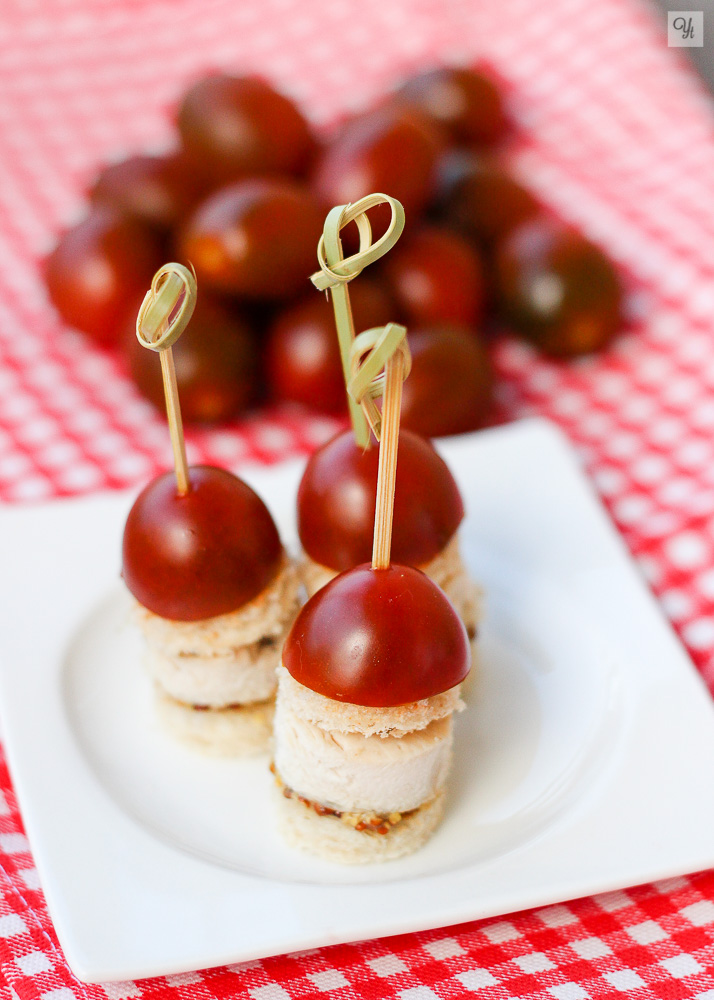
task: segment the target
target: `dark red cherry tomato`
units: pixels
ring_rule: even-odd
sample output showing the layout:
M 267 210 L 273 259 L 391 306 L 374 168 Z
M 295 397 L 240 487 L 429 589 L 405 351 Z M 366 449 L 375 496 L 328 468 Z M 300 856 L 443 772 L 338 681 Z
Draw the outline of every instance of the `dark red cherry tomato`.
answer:
M 440 694 L 463 681 L 470 668 L 470 652 L 465 628 L 445 594 L 421 570 L 397 565 L 378 571 L 365 564 L 339 575 L 313 596 L 301 610 L 285 642 L 282 661 L 295 680 L 314 691 L 337 701 L 366 706 L 383 707 L 402 705 Z
M 382 192 L 399 200 L 403 205 L 408 219 L 412 222 L 431 197 L 435 179 L 434 172 L 438 156 L 443 148 L 443 136 L 424 116 L 408 108 L 392 103 L 348 122 L 320 158 L 315 177 L 315 192 L 326 207 L 355 201 L 373 192 Z M 370 220 L 375 219 L 375 234 L 380 236 L 391 214 L 385 205 L 370 214 Z
M 402 426 L 428 437 L 457 434 L 470 431 L 482 426 L 490 410 L 492 399 L 493 373 L 488 352 L 475 332 L 461 327 L 426 327 L 410 331 L 408 337 L 412 358 L 412 371 L 403 386 L 402 407 Z
M 173 347 L 173 355 L 183 419 L 185 423 L 216 423 L 224 421 L 244 411 L 256 399 L 258 375 L 257 350 L 252 332 L 237 312 L 203 294 L 199 297 L 190 323 Z M 125 337 L 124 348 L 131 375 L 139 391 L 164 413 L 165 405 L 160 359 L 158 354 L 142 346 L 135 336 L 135 322 L 131 322 Z
M 270 332 L 267 350 L 267 373 L 272 392 L 278 399 L 300 403 L 325 413 L 340 413 L 347 409 L 345 383 L 332 305 L 323 294 L 313 290 L 296 303 L 287 307 L 278 317 Z M 379 283 L 362 276 L 350 285 L 350 296 L 356 332 L 385 324 L 394 318 L 394 306 L 389 296 Z
M 515 330 L 552 355 L 566 357 L 594 351 L 606 345 L 621 327 L 622 288 L 615 267 L 602 251 L 579 233 L 543 215 L 513 231 L 498 248 L 496 266 L 501 305 L 505 317 Z
M 295 182 L 286 180 L 254 179 L 239 182 L 216 192 L 200 205 L 188 221 L 180 241 L 181 252 L 194 266 L 199 279 L 209 287 L 250 298 L 282 298 L 309 286 L 309 277 L 317 268 L 316 248 L 323 228 L 324 214 L 309 191 Z
M 298 531 L 303 548 L 314 561 L 341 572 L 371 558 L 376 504 L 376 489 L 379 451 L 376 445 L 366 450 L 356 447 L 352 430 L 337 435 L 315 452 L 308 462 L 298 491 L 297 506 Z M 401 564 L 423 566 L 441 552 L 456 531 L 464 516 L 464 507 L 458 488 L 447 466 L 429 442 L 405 429 L 399 439 L 392 541 L 392 558 Z
M 485 295 L 483 269 L 480 258 L 472 245 L 459 235 L 446 229 L 431 226 L 418 229 L 402 240 L 385 259 L 384 268 L 391 289 L 407 323 L 418 325 L 453 323 L 469 326 L 478 324 L 483 315 Z
M 197 172 L 207 177 L 216 185 L 251 175 L 282 174 L 303 174 L 311 163 L 316 146 L 305 118 L 294 103 L 261 79 L 216 74 L 197 81 L 186 93 L 178 112 L 178 125 L 184 147 Z
M 486 74 L 477 70 L 453 67 L 442 67 L 409 79 L 398 91 L 399 98 L 427 115 L 444 128 L 453 144 L 493 145 L 501 139 L 509 129 L 500 92 L 495 82 Z
M 205 193 L 205 185 L 201 184 L 183 155 L 175 153 L 162 156 L 137 155 L 106 167 L 101 172 L 90 193 L 93 203 L 109 204 L 130 215 L 163 231 L 168 230 L 184 218 Z
M 64 234 L 45 264 L 45 276 L 50 298 L 65 322 L 88 335 L 98 343 L 106 346 L 118 343 L 128 317 L 150 286 L 153 275 L 163 262 L 156 237 L 149 228 L 107 206 L 96 206 L 85 220 Z
M 201 620 L 236 610 L 258 595 L 275 577 L 282 555 L 280 539 L 270 514 L 261 499 L 242 481 L 223 469 L 197 465 L 189 470 L 191 489 L 185 496 L 178 495 L 175 475 L 171 471 L 151 481 L 136 500 L 128 516 L 123 537 L 123 575 L 126 585 L 140 604 L 164 618 L 186 621 Z
M 513 228 L 539 211 L 539 205 L 535 198 L 499 165 L 486 159 L 461 152 L 452 152 L 443 157 L 439 164 L 438 201 L 442 214 L 447 224 L 486 245 L 502 237 Z

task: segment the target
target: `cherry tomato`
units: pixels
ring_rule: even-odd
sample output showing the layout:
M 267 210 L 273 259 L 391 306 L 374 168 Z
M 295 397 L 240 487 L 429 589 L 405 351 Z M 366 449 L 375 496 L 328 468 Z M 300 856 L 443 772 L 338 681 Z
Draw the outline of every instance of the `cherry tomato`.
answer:
M 312 161 L 316 147 L 307 122 L 295 104 L 264 81 L 254 77 L 238 77 L 216 74 L 197 81 L 186 93 L 178 112 L 178 126 L 184 146 L 197 171 L 207 177 L 216 185 L 251 175 L 282 174 L 304 174 Z
M 183 420 L 187 423 L 215 423 L 224 421 L 246 410 L 256 397 L 258 374 L 257 352 L 253 336 L 245 321 L 233 310 L 204 294 L 200 296 L 190 323 L 173 347 L 173 355 Z M 135 336 L 135 322 L 131 322 L 125 337 L 124 348 L 131 375 L 139 391 L 164 413 L 165 405 L 160 359 L 158 354 L 142 346 Z
M 477 252 L 463 237 L 446 229 L 429 226 L 413 231 L 409 237 L 403 239 L 385 259 L 384 270 L 395 298 L 408 324 L 452 323 L 475 326 L 483 316 L 485 294 L 483 268 Z
M 128 516 L 123 537 L 123 575 L 126 585 L 139 603 L 161 617 L 184 621 L 202 620 L 236 610 L 258 595 L 275 577 L 282 555 L 280 539 L 270 514 L 261 499 L 242 481 L 225 470 L 207 466 L 196 466 L 189 469 L 191 489 L 184 497 L 178 494 L 175 475 L 169 472 L 151 481 L 136 500 Z
M 303 606 L 286 640 L 283 652 L 283 663 L 295 680 L 312 690 L 340 702 L 377 707 L 396 706 L 428 698 L 456 686 L 466 677 L 470 666 L 470 653 L 465 628 L 445 594 L 420 570 L 395 564 L 384 570 L 374 570 L 368 565 L 363 565 L 335 577 Z
M 339 413 L 346 410 L 346 389 L 332 305 L 324 295 L 313 290 L 279 315 L 270 332 L 267 350 L 267 365 L 268 379 L 274 395 L 279 399 L 300 403 L 325 413 Z M 350 296 L 356 332 L 385 324 L 394 318 L 394 307 L 389 296 L 379 283 L 362 276 L 350 286 Z
M 376 445 L 364 451 L 356 446 L 352 432 L 348 430 L 337 435 L 315 452 L 308 462 L 298 491 L 297 506 L 298 531 L 303 548 L 314 561 L 341 572 L 371 558 L 376 504 L 376 489 L 379 451 Z M 456 531 L 464 516 L 464 507 L 458 488 L 447 466 L 429 442 L 405 429 L 399 439 L 392 541 L 392 557 L 401 564 L 423 566 L 441 552 Z
M 513 231 L 499 247 L 496 260 L 497 276 L 503 313 L 515 330 L 552 355 L 566 357 L 594 351 L 606 345 L 617 332 L 621 324 L 622 288 L 614 266 L 601 250 L 577 232 L 544 215 Z
M 488 352 L 474 332 L 464 327 L 423 327 L 409 332 L 408 340 L 412 356 L 412 371 L 403 386 L 402 407 L 402 426 L 428 437 L 465 433 L 482 426 L 489 412 L 492 399 L 493 373 Z
M 128 317 L 149 287 L 154 273 L 163 263 L 157 238 L 149 228 L 108 206 L 96 206 L 84 221 L 65 233 L 46 262 L 45 275 L 50 298 L 65 322 L 88 335 L 98 343 L 105 346 L 118 343 Z
M 454 144 L 494 145 L 507 133 L 508 125 L 500 92 L 494 81 L 486 74 L 477 70 L 444 66 L 408 80 L 398 92 L 398 97 L 406 103 L 416 108 L 442 126 Z
M 408 108 L 393 103 L 349 121 L 321 156 L 315 176 L 315 192 L 326 207 L 353 202 L 373 192 L 383 192 L 399 200 L 403 205 L 408 219 L 413 220 L 425 206 L 433 191 L 435 166 L 443 145 L 443 136 L 424 116 Z M 375 234 L 380 235 L 391 215 L 387 206 L 380 206 L 369 215 L 375 222 Z
M 447 224 L 487 245 L 500 238 L 517 225 L 536 214 L 540 210 L 537 200 L 501 167 L 492 161 L 461 152 L 453 152 L 444 156 L 440 162 L 438 174 L 438 202 Z
M 183 155 L 174 153 L 162 156 L 137 155 L 106 167 L 100 173 L 90 193 L 91 200 L 95 203 L 112 205 L 127 214 L 162 231 L 168 230 L 184 217 L 205 193 L 205 186 L 200 183 Z
M 180 240 L 181 252 L 195 267 L 199 279 L 209 287 L 250 298 L 282 298 L 309 286 L 309 277 L 317 268 L 316 250 L 323 226 L 323 213 L 308 190 L 291 180 L 253 179 L 238 182 L 216 192 L 200 205 L 188 221 Z

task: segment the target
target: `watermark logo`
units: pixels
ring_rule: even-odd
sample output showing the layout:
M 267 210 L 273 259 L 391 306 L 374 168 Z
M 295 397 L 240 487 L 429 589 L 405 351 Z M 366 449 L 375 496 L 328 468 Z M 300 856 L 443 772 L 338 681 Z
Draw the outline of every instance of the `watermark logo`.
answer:
M 668 47 L 703 47 L 703 11 L 668 11 Z

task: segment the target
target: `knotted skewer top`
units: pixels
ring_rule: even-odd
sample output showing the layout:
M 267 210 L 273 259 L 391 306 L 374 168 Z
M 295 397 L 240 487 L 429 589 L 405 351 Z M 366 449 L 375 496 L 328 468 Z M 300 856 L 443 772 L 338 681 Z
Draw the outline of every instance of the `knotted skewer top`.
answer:
M 136 335 L 142 346 L 157 352 L 165 351 L 177 341 L 189 322 L 194 311 L 197 295 L 197 285 L 195 275 L 188 269 L 179 263 L 169 263 L 160 268 L 153 277 L 151 287 L 146 294 L 138 312 L 136 324 Z
M 320 291 L 347 283 L 360 274 L 365 267 L 379 259 L 395 245 L 404 228 L 405 216 L 403 207 L 399 201 L 387 195 L 375 192 L 354 203 L 333 208 L 327 215 L 322 236 L 319 241 L 317 254 L 320 270 L 311 276 L 311 281 Z M 390 223 L 385 233 L 372 245 L 371 225 L 365 212 L 381 204 L 388 204 L 392 212 Z M 357 226 L 360 240 L 358 252 L 345 260 L 342 256 L 339 234 L 353 220 Z M 336 247 L 339 254 L 333 253 Z

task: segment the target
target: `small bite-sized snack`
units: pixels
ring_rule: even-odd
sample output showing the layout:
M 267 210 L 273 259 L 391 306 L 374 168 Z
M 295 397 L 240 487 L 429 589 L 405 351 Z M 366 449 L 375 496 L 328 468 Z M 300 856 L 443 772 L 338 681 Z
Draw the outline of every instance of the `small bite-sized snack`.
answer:
M 443 816 L 446 780 L 452 755 L 452 714 L 463 707 L 458 691 L 469 670 L 470 652 L 464 627 L 445 594 L 417 569 L 395 565 L 379 570 L 364 564 L 333 579 L 303 607 L 285 642 L 276 707 L 273 768 L 278 788 L 281 829 L 289 844 L 342 864 L 388 861 L 413 852 L 425 843 Z
M 265 749 L 270 735 L 277 666 L 283 639 L 298 609 L 298 573 L 282 548 L 276 527 L 262 500 L 242 480 L 219 468 L 199 466 L 189 468 L 190 490 L 180 496 L 173 471 L 154 479 L 137 498 L 127 519 L 123 542 L 123 578 L 137 601 L 136 617 L 146 641 L 148 669 L 156 682 L 160 713 L 176 734 L 217 754 L 254 753 Z
M 284 552 L 275 524 L 265 504 L 249 486 L 223 468 L 187 465 L 172 347 L 192 317 L 197 293 L 195 277 L 185 266 L 171 262 L 157 272 L 138 312 L 136 335 L 143 348 L 160 353 L 175 470 L 151 480 L 133 504 L 123 534 L 122 573 L 126 585 L 138 603 L 136 617 L 146 639 L 148 667 L 155 681 L 161 715 L 176 734 L 205 749 L 222 754 L 252 753 L 266 748 L 270 736 L 277 668 L 283 639 L 297 610 L 299 583 L 295 568 Z
M 337 574 L 369 560 L 371 556 L 375 515 L 379 453 L 375 446 L 365 450 L 357 446 L 351 431 L 343 431 L 315 452 L 308 462 L 298 490 L 297 508 L 298 530 L 305 557 L 302 564 L 303 579 L 309 595 L 315 593 Z M 446 464 L 429 441 L 404 429 L 399 437 L 392 548 L 395 562 L 420 568 L 446 592 L 461 617 L 471 637 L 475 636 L 481 613 L 481 590 L 470 578 L 459 552 L 458 529 L 464 515 L 464 507 L 457 485 Z

